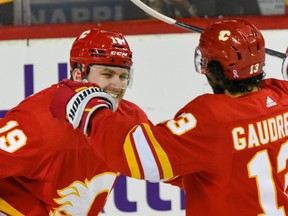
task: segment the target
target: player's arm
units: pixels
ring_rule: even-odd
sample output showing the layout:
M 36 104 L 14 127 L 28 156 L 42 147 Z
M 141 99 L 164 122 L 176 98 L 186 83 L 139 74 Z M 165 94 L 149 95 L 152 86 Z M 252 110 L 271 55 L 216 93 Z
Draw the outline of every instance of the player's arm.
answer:
M 147 123 L 140 123 L 137 119 L 128 121 L 124 116 L 107 108 L 108 107 L 95 110 L 86 120 L 91 127 L 89 132 L 91 145 L 100 157 L 104 159 L 110 167 L 128 176 L 139 179 L 143 179 L 153 181 L 165 180 L 197 170 L 203 166 L 207 166 L 207 158 L 209 158 L 209 150 L 211 153 L 211 148 L 204 148 L 201 141 L 202 135 L 195 130 L 197 123 L 196 117 L 189 113 L 179 113 L 175 118 L 154 126 Z M 96 92 L 91 100 L 95 99 L 94 104 L 101 103 L 100 97 Z M 71 95 L 64 100 L 71 102 Z M 64 104 L 59 103 L 61 110 Z M 82 127 L 77 127 L 83 132 Z M 58 96 L 61 97 L 59 93 Z
M 175 118 L 160 123 L 154 126 L 150 124 L 133 122 L 125 120 L 120 114 L 111 112 L 113 111 L 104 109 L 96 112 L 91 119 L 91 126 L 90 141 L 92 146 L 99 155 L 106 161 L 109 166 L 126 175 L 139 179 L 144 179 L 150 181 L 161 181 L 206 169 L 213 166 L 214 155 L 213 150 L 210 145 L 202 144 L 206 137 L 205 133 L 199 133 L 199 130 L 209 132 L 211 128 L 201 128 L 196 117 L 192 114 L 183 110 L 176 115 Z M 202 119 L 209 122 L 208 116 L 203 116 Z
M 61 83 L 53 98 L 51 105 L 51 111 L 54 116 L 66 120 L 76 128 L 80 129 L 85 134 L 90 134 L 92 140 L 91 144 L 99 154 L 107 163 L 112 165 L 112 168 L 134 178 L 139 178 L 153 181 L 157 181 L 161 179 L 166 179 L 174 177 L 169 160 L 165 152 L 160 145 L 155 146 L 155 143 L 151 143 L 142 150 L 138 143 L 134 143 L 133 133 L 139 137 L 144 130 L 149 130 L 150 125 L 146 123 L 139 124 L 139 120 L 127 120 L 124 115 L 117 112 L 113 112 L 113 98 L 111 99 L 108 94 L 99 90 L 96 86 L 91 86 L 95 91 L 85 92 L 90 89 L 90 84 L 75 82 L 67 80 L 65 83 Z M 89 127 L 91 130 L 84 129 Z M 109 143 L 109 145 L 103 146 Z M 138 147 L 140 148 L 138 153 Z

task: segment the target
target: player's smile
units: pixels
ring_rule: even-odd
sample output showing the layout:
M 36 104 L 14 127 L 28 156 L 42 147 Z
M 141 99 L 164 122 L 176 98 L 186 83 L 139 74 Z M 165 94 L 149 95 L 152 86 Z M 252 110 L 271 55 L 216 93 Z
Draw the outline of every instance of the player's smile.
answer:
M 119 92 L 112 92 L 108 90 L 107 93 L 113 97 L 113 98 L 118 99 L 121 94 L 121 92 L 117 93 Z

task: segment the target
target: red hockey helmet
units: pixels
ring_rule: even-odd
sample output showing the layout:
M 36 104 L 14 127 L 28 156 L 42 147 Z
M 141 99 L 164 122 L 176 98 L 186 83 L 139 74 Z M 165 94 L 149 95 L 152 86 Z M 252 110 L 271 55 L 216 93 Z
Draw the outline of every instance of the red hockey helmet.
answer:
M 239 80 L 249 78 L 257 75 L 261 73 L 265 62 L 265 44 L 264 39 L 260 31 L 252 24 L 242 19 L 234 19 L 232 20 L 225 20 L 217 22 L 206 28 L 201 35 L 199 45 L 196 49 L 195 54 L 195 64 L 196 70 L 201 71 L 199 62 L 201 59 L 201 67 L 205 68 L 208 62 L 212 60 L 218 61 L 223 66 L 225 75 L 231 80 Z
M 114 66 L 130 69 L 133 63 L 132 60 L 132 53 L 128 44 L 126 40 L 122 34 L 108 31 L 101 30 L 94 28 L 89 30 L 85 31 L 78 37 L 75 40 L 70 51 L 70 67 L 73 68 L 76 62 L 81 68 L 83 75 L 87 75 L 87 70 L 89 65 L 94 64 Z

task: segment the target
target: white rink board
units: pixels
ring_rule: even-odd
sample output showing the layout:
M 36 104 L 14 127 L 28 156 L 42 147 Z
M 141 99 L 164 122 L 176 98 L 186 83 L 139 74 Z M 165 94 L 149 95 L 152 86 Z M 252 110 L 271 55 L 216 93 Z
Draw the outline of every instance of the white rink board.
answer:
M 178 34 L 148 35 L 126 36 L 134 55 L 134 79 L 132 87 L 128 89 L 125 98 L 139 105 L 148 115 L 153 122 L 157 123 L 168 118 L 172 118 L 175 113 L 190 100 L 203 93 L 212 92 L 206 82 L 205 76 L 195 73 L 193 60 L 194 50 L 199 38 L 199 34 L 193 33 Z M 34 78 L 33 83 L 29 83 L 34 87 L 34 93 L 58 81 L 58 64 L 68 64 L 69 55 L 69 51 L 74 38 L 67 38 L 65 39 L 20 40 L 4 41 L 0 41 L 0 57 L 2 61 L 1 69 L 0 90 L 0 113 L 11 108 L 19 103 L 25 96 L 25 90 L 27 83 L 25 85 L 24 65 L 33 65 L 33 72 Z M 155 190 L 146 192 L 147 183 L 143 181 L 139 181 L 127 178 L 127 200 L 135 205 L 136 210 L 131 212 L 119 211 L 119 204 L 115 204 L 115 197 L 113 192 L 109 199 L 103 215 L 110 216 L 119 216 L 123 215 L 140 216 L 184 216 L 185 214 L 180 205 L 181 201 L 180 192 L 178 188 L 169 185 L 159 184 L 159 193 L 155 195 L 161 200 L 170 202 L 170 209 L 164 211 L 154 210 L 148 203 L 147 199 L 149 192 L 156 193 Z M 263 34 L 266 40 L 266 47 L 283 53 L 288 45 L 288 30 L 264 30 Z M 266 68 L 267 77 L 282 78 L 280 70 L 281 68 L 281 59 L 267 55 Z

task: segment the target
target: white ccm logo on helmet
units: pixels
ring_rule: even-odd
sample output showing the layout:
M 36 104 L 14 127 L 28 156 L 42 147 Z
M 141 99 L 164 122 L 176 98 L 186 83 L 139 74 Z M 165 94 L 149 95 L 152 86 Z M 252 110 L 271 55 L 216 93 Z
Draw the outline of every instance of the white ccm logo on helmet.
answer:
M 110 54 L 116 56 L 127 57 L 128 55 L 128 53 L 119 51 L 111 51 Z
M 218 40 L 219 39 L 221 41 L 227 41 L 229 37 L 231 34 L 232 33 L 228 30 L 223 30 L 219 32 Z

